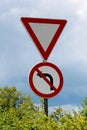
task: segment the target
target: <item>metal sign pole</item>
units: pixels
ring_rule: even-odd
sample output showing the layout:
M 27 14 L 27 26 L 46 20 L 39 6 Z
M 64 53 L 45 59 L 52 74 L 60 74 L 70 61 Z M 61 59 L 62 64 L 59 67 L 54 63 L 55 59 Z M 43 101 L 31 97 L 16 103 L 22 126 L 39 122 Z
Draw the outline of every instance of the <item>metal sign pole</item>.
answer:
M 44 99 L 44 111 L 47 116 L 48 116 L 48 99 Z
M 44 112 L 48 117 L 48 99 L 46 98 L 44 98 Z M 46 60 L 43 60 L 43 62 L 46 62 Z
M 44 112 L 48 117 L 48 99 L 46 98 L 44 98 Z M 43 60 L 43 62 L 46 62 L 46 60 Z

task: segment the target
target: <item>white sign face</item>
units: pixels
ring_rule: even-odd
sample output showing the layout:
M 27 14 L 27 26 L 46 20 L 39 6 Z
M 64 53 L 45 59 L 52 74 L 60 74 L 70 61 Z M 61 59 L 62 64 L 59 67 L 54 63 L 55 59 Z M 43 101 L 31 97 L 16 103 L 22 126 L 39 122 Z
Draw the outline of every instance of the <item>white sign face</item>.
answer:
M 36 70 L 33 76 L 33 82 L 36 89 L 40 91 L 39 92 L 46 94 L 49 94 L 54 92 L 56 90 L 53 90 L 45 80 L 40 76 L 39 75 L 37 71 Z M 49 81 L 50 83 L 54 85 L 57 90 L 57 86 L 59 86 L 60 81 L 59 76 L 55 70 L 51 67 L 47 66 L 43 66 L 39 68 L 39 69 L 42 73 Z
M 59 93 L 62 88 L 63 84 L 63 77 L 61 72 L 58 67 L 57 68 L 54 64 L 47 62 L 42 63 L 44 62 L 37 64 L 31 71 L 29 77 L 29 81 L 31 89 L 38 95 L 41 97 L 48 98 L 52 97 Z
M 48 24 L 34 23 L 30 23 L 30 25 L 37 38 L 41 44 L 41 45 L 44 50 L 45 51 L 46 51 L 54 36 L 59 27 L 59 25 L 57 24 Z

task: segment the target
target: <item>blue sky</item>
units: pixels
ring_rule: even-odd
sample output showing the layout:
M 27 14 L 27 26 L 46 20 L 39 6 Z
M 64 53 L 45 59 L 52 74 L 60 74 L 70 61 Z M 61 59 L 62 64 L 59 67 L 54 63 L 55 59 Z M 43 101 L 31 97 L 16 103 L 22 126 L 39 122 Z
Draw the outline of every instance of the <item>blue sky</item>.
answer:
M 35 101 L 36 103 L 38 99 L 38 98 L 35 94 L 34 95 L 28 85 L 28 76 L 29 72 L 33 66 L 42 61 L 41 57 L 37 50 L 35 46 L 25 29 L 20 20 L 21 17 L 28 17 L 47 18 L 66 19 L 68 22 L 62 33 L 62 34 L 57 42 L 55 47 L 52 52 L 49 58 L 48 57 L 48 62 L 52 62 L 54 64 L 59 67 L 63 74 L 64 78 L 64 85 L 62 90 L 59 95 L 51 99 L 49 99 L 49 102 L 50 106 L 54 106 L 71 104 L 76 106 L 80 104 L 87 95 L 87 35 L 86 37 L 87 31 L 87 0 L 81 1 L 83 0 L 54 0 L 56 1 L 50 0 L 14 0 L 16 1 L 8 0 L 4 0 L 0 2 L 0 87 L 7 86 L 5 85 L 12 86 L 16 86 L 18 90 L 22 90 L 23 92 L 27 92 L 31 94 Z

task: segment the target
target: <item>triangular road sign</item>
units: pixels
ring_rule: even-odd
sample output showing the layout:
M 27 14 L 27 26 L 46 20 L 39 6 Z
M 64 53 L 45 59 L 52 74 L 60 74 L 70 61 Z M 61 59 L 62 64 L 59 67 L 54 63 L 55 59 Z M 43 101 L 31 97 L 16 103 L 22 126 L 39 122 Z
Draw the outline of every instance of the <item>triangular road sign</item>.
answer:
M 47 60 L 54 46 L 60 35 L 63 30 L 64 27 L 67 22 L 66 20 L 54 19 L 48 19 L 36 18 L 22 17 L 21 20 L 29 34 L 33 40 L 35 44 L 42 56 L 44 60 Z

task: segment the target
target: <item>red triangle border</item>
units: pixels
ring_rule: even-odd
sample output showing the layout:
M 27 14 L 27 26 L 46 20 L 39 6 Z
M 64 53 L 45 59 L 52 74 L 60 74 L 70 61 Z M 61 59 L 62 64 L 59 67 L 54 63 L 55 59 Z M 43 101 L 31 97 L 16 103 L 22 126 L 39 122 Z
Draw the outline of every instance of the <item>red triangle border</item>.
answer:
M 47 60 L 50 54 L 56 43 L 56 42 L 59 38 L 59 37 L 61 34 L 67 22 L 67 20 L 55 19 L 51 19 L 37 18 L 23 17 L 22 16 L 21 20 L 25 27 L 29 35 L 30 35 L 34 42 L 37 48 L 41 54 L 44 60 Z M 52 40 L 49 44 L 49 45 L 46 51 L 45 52 L 39 41 L 32 29 L 29 24 L 30 23 L 37 23 L 52 24 L 58 24 L 59 26 Z

